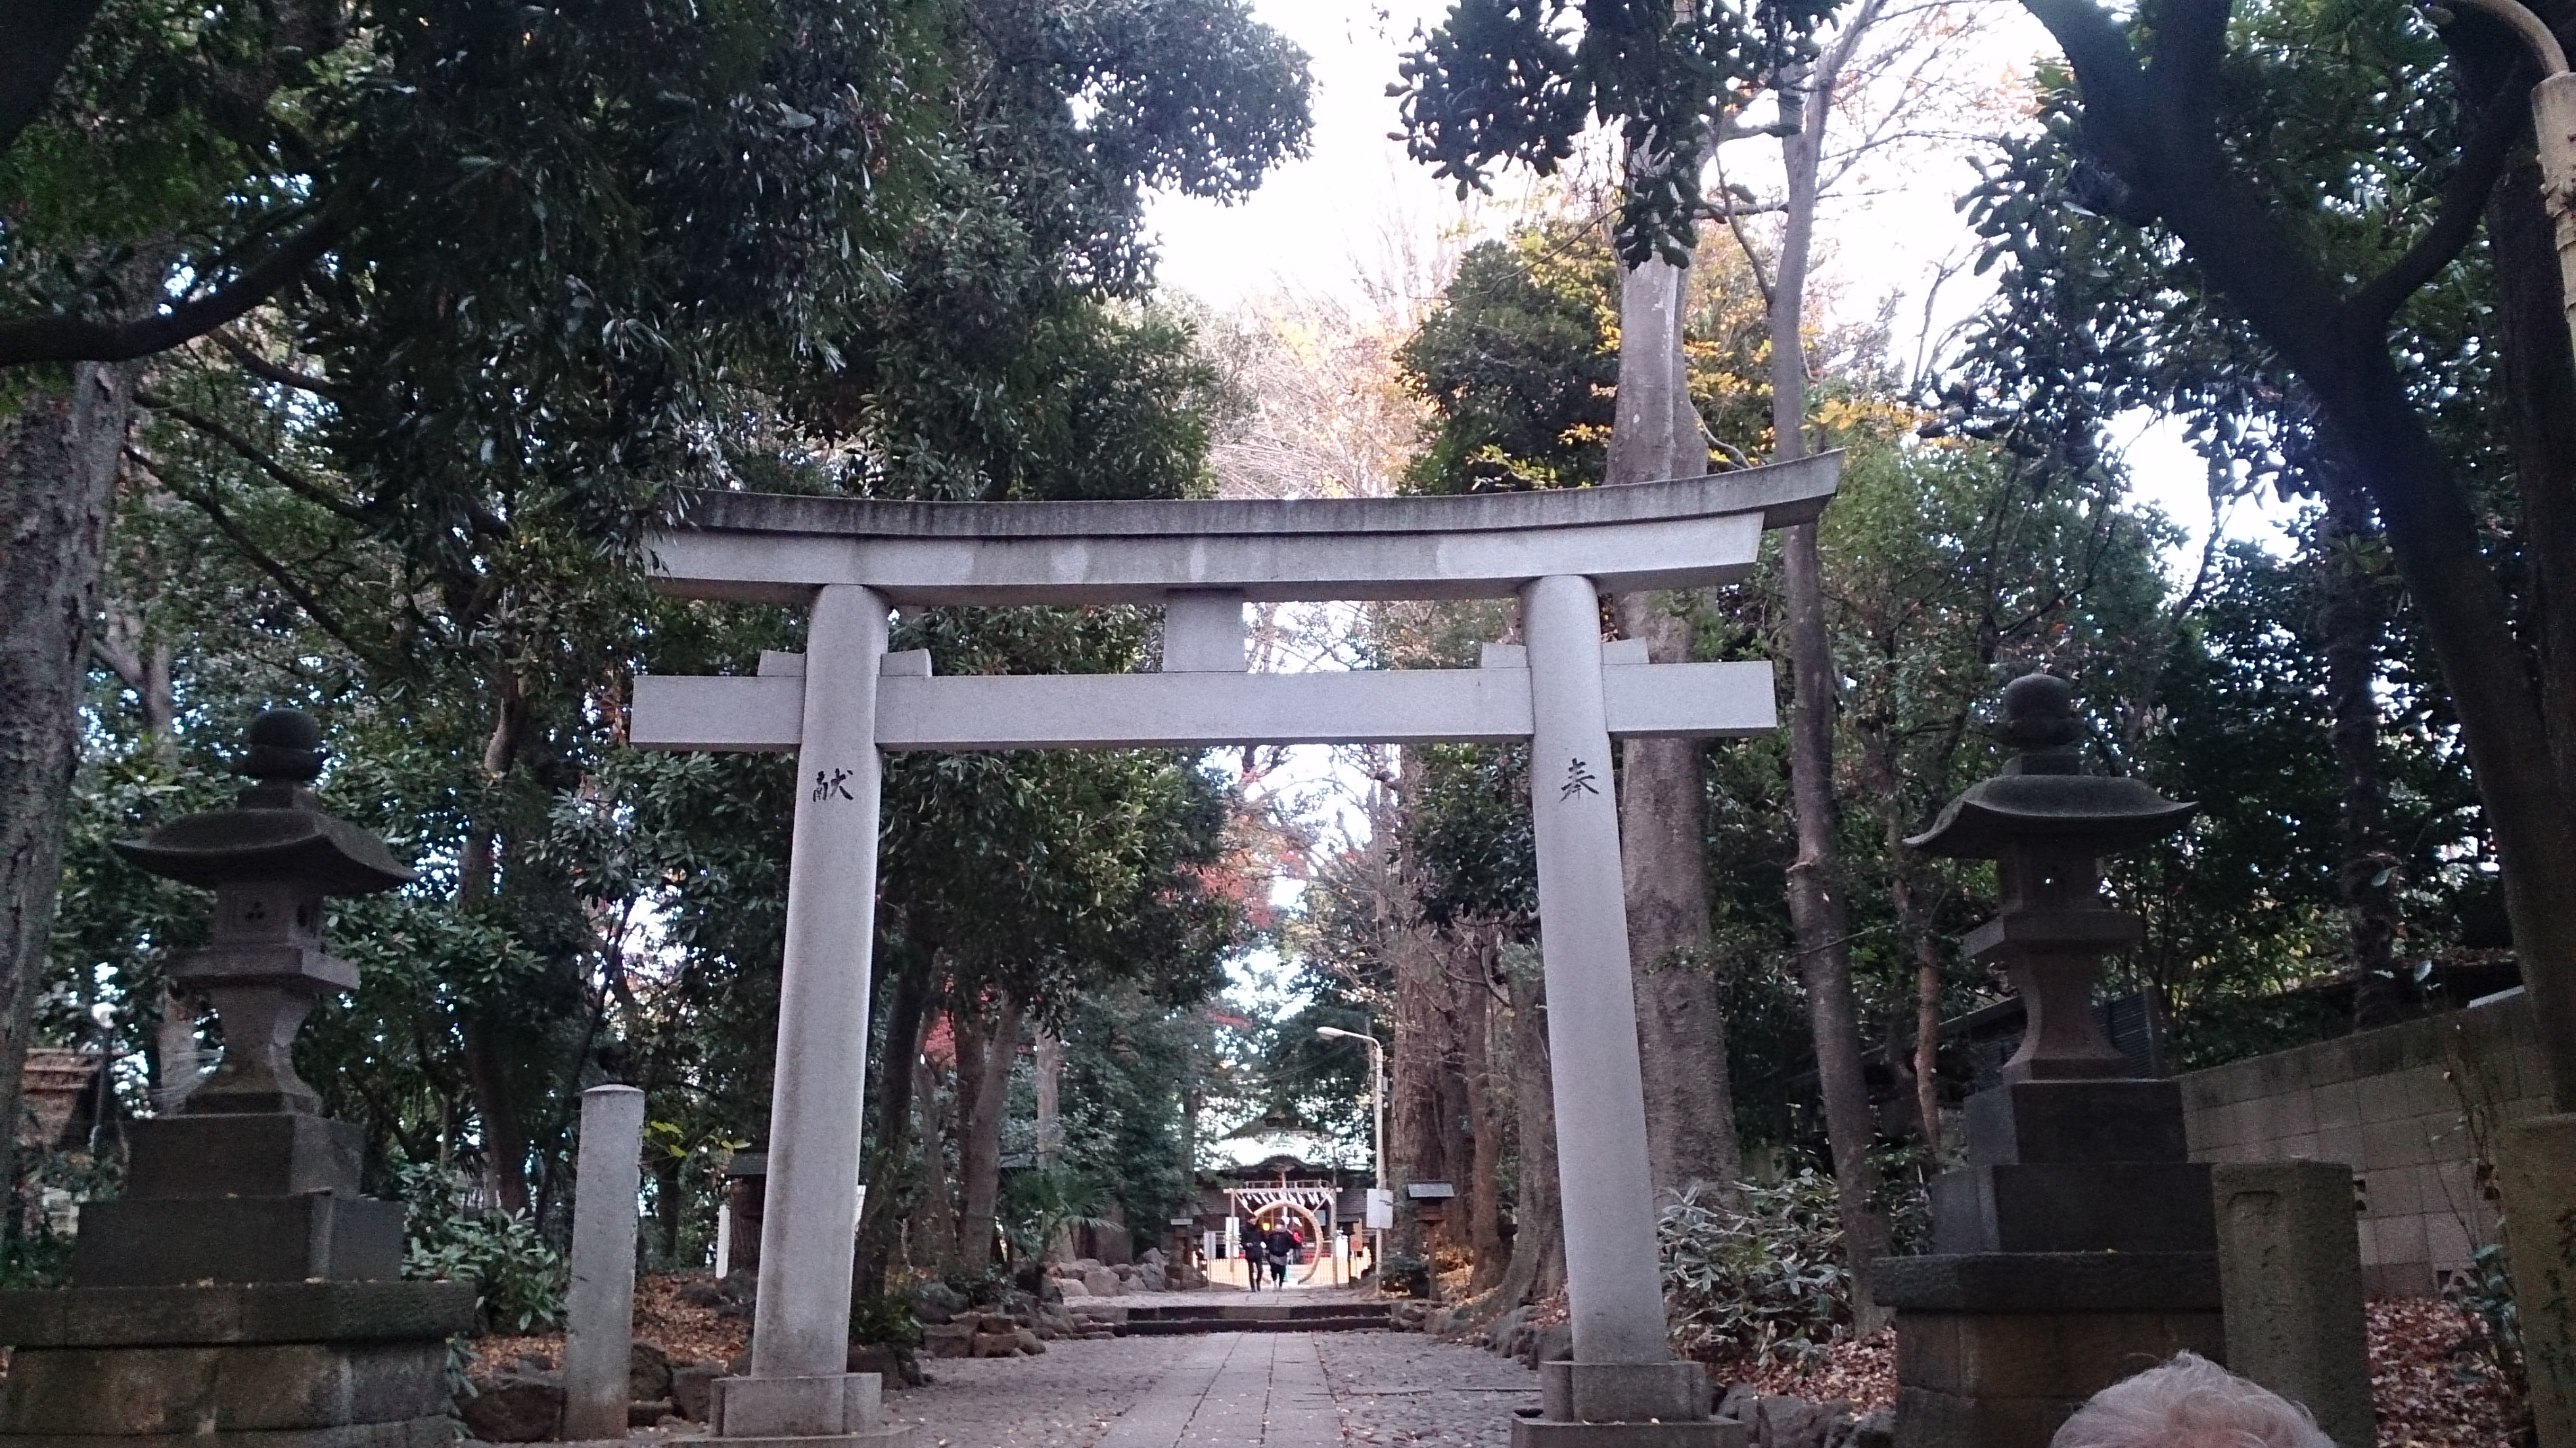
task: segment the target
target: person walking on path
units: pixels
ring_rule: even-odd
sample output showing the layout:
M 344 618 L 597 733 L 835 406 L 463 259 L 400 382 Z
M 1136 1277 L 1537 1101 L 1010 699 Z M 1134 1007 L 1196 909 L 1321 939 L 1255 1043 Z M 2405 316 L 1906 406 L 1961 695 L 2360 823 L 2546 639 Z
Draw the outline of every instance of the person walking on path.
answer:
M 1269 1250 L 1268 1238 L 1256 1221 L 1250 1224 L 1249 1229 L 1242 1233 L 1243 1257 L 1246 1266 L 1248 1290 L 1259 1291 L 1268 1260 Z
M 1296 1254 L 1297 1242 L 1295 1234 L 1282 1225 L 1269 1233 L 1268 1246 L 1274 1286 L 1282 1289 L 1286 1285 L 1290 1263 Z

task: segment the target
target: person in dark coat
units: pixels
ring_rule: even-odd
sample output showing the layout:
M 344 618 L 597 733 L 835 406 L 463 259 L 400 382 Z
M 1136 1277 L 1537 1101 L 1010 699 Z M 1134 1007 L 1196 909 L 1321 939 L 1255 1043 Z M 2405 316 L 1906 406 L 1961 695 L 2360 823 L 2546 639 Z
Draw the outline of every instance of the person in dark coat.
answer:
M 1257 1222 L 1252 1222 L 1241 1235 L 1242 1251 L 1247 1270 L 1248 1290 L 1259 1291 L 1266 1270 L 1269 1252 L 1268 1236 L 1260 1228 Z
M 1297 1254 L 1298 1242 L 1296 1235 L 1283 1224 L 1269 1232 L 1268 1241 L 1270 1265 L 1275 1286 L 1285 1287 L 1289 1266 Z

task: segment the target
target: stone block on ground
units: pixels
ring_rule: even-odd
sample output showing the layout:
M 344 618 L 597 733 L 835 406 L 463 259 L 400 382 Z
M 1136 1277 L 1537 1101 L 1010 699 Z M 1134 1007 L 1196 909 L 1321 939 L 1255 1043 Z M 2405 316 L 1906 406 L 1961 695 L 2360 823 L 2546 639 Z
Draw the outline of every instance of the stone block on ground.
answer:
M 918 1285 L 912 1292 L 912 1303 L 916 1317 L 925 1324 L 945 1323 L 969 1305 L 964 1296 L 941 1280 L 933 1279 Z
M 551 1439 L 558 1433 L 565 1395 L 560 1379 L 552 1375 L 508 1375 L 481 1385 L 473 1397 L 460 1396 L 455 1404 L 470 1436 L 488 1442 L 530 1442 Z
M 628 1391 L 630 1401 L 644 1402 L 668 1398 L 671 1392 L 673 1369 L 666 1354 L 659 1346 L 645 1341 L 630 1344 L 629 1356 Z
M 693 1422 L 705 1422 L 709 1416 L 713 1381 L 725 1373 L 725 1365 L 713 1361 L 701 1360 L 673 1365 L 671 1373 L 671 1398 L 678 1415 Z

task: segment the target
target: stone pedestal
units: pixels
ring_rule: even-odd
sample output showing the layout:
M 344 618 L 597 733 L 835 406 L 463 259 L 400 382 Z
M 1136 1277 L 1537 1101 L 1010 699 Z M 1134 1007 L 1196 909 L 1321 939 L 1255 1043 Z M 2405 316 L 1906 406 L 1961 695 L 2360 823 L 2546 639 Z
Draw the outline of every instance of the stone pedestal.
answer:
M 453 1437 L 446 1339 L 474 1329 L 474 1292 L 466 1284 L 383 1282 L 280 1282 L 0 1292 L 0 1339 L 13 1345 L 11 1370 L 0 1398 L 0 1448 L 422 1448 L 447 1448 Z
M 85 1206 L 74 1251 L 72 1290 L 0 1294 L 0 1339 L 16 1349 L 0 1410 L 0 1448 L 136 1448 L 181 1438 L 201 1448 L 440 1448 L 451 1434 L 446 1338 L 474 1330 L 474 1291 L 465 1284 L 399 1282 L 403 1208 L 357 1194 L 357 1128 L 294 1112 L 183 1117 L 134 1123 L 129 1181 L 138 1195 Z
M 806 1377 L 737 1377 L 716 1379 L 711 1409 L 711 1436 L 725 1448 L 906 1448 L 919 1436 L 914 1424 L 888 1421 L 883 1410 L 881 1374 L 841 1373 Z
M 2058 1426 L 2091 1394 L 2186 1349 L 2223 1361 L 2226 1347 L 2208 1167 L 2183 1162 L 2181 1098 L 2174 1082 L 2126 1080 L 2014 1081 L 1970 1101 L 1968 1166 L 1935 1181 L 1935 1256 L 1882 1259 L 1872 1279 L 1877 1301 L 1897 1312 L 1897 1443 L 1903 1448 L 2045 1448 Z
M 2533 1416 L 2540 1448 L 2576 1448 L 2576 1114 L 2554 1114 L 2507 1123 L 2497 1145 L 2499 1176 L 2512 1280 L 2520 1313 Z

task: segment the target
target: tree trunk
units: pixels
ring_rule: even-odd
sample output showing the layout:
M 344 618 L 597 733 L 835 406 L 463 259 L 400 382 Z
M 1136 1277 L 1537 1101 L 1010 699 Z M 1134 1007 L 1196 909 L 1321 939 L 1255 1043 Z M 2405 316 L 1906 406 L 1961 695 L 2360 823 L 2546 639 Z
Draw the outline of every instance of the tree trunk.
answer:
M 1729 1186 L 1742 1175 L 1729 1086 L 1725 1028 L 1708 962 L 1703 757 L 1696 741 L 1640 738 L 1622 744 L 1620 787 L 1622 866 L 1645 1092 L 1650 1176 L 1659 1192 L 1702 1179 Z M 1708 466 L 1704 435 L 1690 395 L 1682 342 L 1687 311 L 1688 271 L 1656 260 L 1629 270 L 1622 281 L 1618 394 L 1604 482 L 1618 484 L 1701 474 Z M 1687 661 L 1692 630 L 1663 594 L 1630 594 L 1613 601 L 1620 632 L 1645 643 L 1652 662 Z
M 1523 952 L 1521 959 L 1504 962 L 1511 1007 L 1513 1096 L 1519 1151 L 1518 1198 L 1515 1208 L 1516 1230 L 1510 1264 L 1496 1290 L 1492 1304 L 1500 1310 L 1546 1298 L 1562 1291 L 1565 1285 L 1564 1236 L 1542 971 L 1534 952 Z
M 135 367 L 79 364 L 62 388 L 47 387 L 25 372 L 16 378 L 27 390 L 17 415 L 0 420 L 0 1249 L 18 1230 L 16 1142 L 21 1111 L 19 1082 L 56 904 L 64 810 L 76 761 L 88 641 L 120 454 L 134 411 Z
M 1459 1020 L 1471 1135 L 1468 1169 L 1461 1184 L 1462 1201 L 1467 1212 L 1466 1237 L 1475 1262 L 1467 1290 L 1471 1297 L 1489 1291 L 1501 1280 L 1507 1261 L 1501 1226 L 1500 1180 L 1504 1131 L 1499 1108 L 1501 1091 L 1492 1048 L 1494 1004 L 1487 953 L 1481 940 L 1462 951 L 1467 978 L 1460 983 Z
M 1876 1175 L 1868 1153 L 1874 1141 L 1850 968 L 1848 917 L 1841 891 L 1834 791 L 1835 675 L 1825 613 L 1816 525 L 1803 523 L 1781 531 L 1782 582 L 1793 686 L 1790 755 L 1796 854 L 1786 880 L 1800 975 L 1807 999 L 1859 1329 L 1865 1336 L 1884 1320 L 1868 1289 L 1872 1259 L 1884 1248 L 1885 1234 L 1875 1209 Z M 1802 128 L 1782 141 L 1787 181 L 1785 224 L 1773 287 L 1769 320 L 1775 461 L 1804 458 L 1807 367 L 1803 344 L 1803 293 L 1812 242 L 1822 141 L 1831 103 L 1829 74 L 1806 106 Z
M 2352 1013 L 2356 1031 L 2393 1021 L 2403 1009 L 2395 957 L 2397 919 L 2393 873 L 2398 861 L 2382 834 L 2387 782 L 2380 761 L 2380 719 L 2376 691 L 2382 623 L 2366 558 L 2361 553 L 2375 537 L 2365 504 L 2338 483 L 2328 482 L 2318 541 L 2322 552 L 2324 601 L 2319 622 L 2327 663 L 2331 745 L 2341 782 L 2338 816 L 2338 880 L 2357 978 Z
M 512 1066 L 503 1037 L 512 1018 L 506 1004 L 473 1001 L 460 1008 L 459 1021 L 469 1083 L 482 1129 L 485 1176 L 500 1206 L 515 1213 L 527 1210 L 529 1203 L 527 1173 L 528 1136 L 514 1084 Z M 497 705 L 481 766 L 488 782 L 504 779 L 512 768 L 525 721 L 524 693 L 515 676 L 501 669 L 494 680 Z M 492 899 L 498 888 L 500 837 L 498 825 L 486 819 L 473 826 L 459 854 L 458 905 L 467 910 L 479 909 Z
M 915 1060 L 916 1083 L 914 1093 L 919 1115 L 919 1191 L 911 1217 L 911 1254 L 914 1262 L 947 1267 L 958 1258 L 956 1203 L 947 1162 L 947 1142 L 952 1138 L 955 1100 L 943 1106 L 938 1088 L 938 1066 L 924 1056 Z
M 2499 282 L 2503 407 L 2522 513 L 2518 537 L 2531 563 L 2525 614 L 2538 655 L 2537 676 L 2561 790 L 2576 801 L 2576 355 L 2570 352 L 2555 237 L 2541 202 L 2537 161 L 2527 158 L 2503 177 L 2486 210 L 2486 224 Z
M 1064 1059 L 1062 1039 L 1049 1029 L 1041 1027 L 1035 1031 L 1033 1049 L 1035 1084 L 1035 1162 L 1040 1171 L 1053 1171 L 1058 1164 L 1062 1150 L 1062 1129 L 1060 1115 L 1060 1088 Z M 1190 1129 L 1190 1122 L 1184 1121 L 1184 1134 Z
M 996 991 L 989 1021 L 977 1013 L 957 1018 L 958 1063 L 959 1198 L 955 1265 L 970 1273 L 991 1263 L 998 1224 L 1001 1140 L 1007 1110 L 1009 1077 L 1016 1055 L 1021 1013 L 1019 1003 L 1006 992 Z
M 2392 362 L 2373 339 L 2371 354 L 2333 389 L 2321 388 L 2330 423 L 2327 437 L 2341 464 L 2371 488 L 2397 565 L 2450 688 L 2502 871 L 2508 913 L 2556 1110 L 2576 1110 L 2576 797 L 2560 786 L 2540 697 L 2512 633 L 2502 588 L 2481 555 L 2469 502 L 2404 394 Z
M 883 1295 L 899 1228 L 918 1188 L 913 1113 L 916 1080 L 915 1065 L 921 1053 L 930 993 L 923 969 L 895 971 L 880 1056 L 868 1100 L 875 1104 L 876 1121 L 869 1135 L 863 1178 L 869 1185 L 853 1272 L 853 1295 L 862 1300 Z

